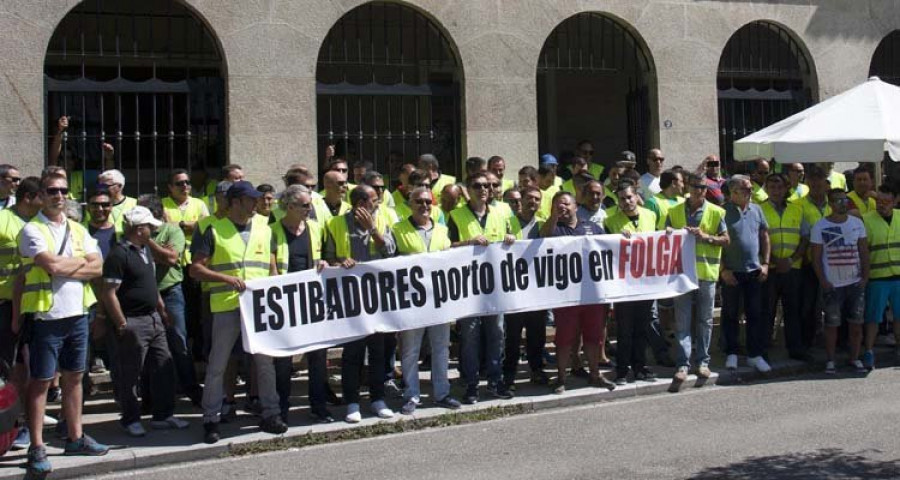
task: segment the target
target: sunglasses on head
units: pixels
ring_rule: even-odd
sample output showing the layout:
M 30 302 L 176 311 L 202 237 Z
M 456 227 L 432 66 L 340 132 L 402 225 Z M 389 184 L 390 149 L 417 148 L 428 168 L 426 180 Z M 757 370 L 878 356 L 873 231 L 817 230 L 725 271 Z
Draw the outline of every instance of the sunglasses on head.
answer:
M 59 195 L 64 195 L 62 196 L 68 195 L 69 191 L 69 189 L 68 188 L 60 187 L 49 187 L 44 190 L 47 195 L 52 195 L 50 196 Z

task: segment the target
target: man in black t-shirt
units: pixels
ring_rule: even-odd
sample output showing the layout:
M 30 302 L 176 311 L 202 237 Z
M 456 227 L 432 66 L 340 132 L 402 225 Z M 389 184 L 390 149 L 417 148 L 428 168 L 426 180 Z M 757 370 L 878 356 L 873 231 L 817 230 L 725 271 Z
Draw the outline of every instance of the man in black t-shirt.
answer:
M 175 374 L 174 365 L 166 339 L 166 326 L 169 322 L 162 299 L 157 288 L 155 266 L 151 253 L 147 245 L 154 229 L 162 225 L 147 208 L 139 206 L 123 214 L 125 230 L 123 242 L 114 246 L 104 264 L 102 295 L 109 319 L 115 327 L 118 340 L 118 355 L 117 396 L 122 409 L 121 424 L 129 435 L 137 437 L 144 436 L 146 432 L 140 421 L 140 405 L 136 392 L 146 361 L 150 361 L 149 370 L 154 372 L 150 383 L 153 393 L 153 416 L 151 427 L 158 429 L 183 429 L 189 426 L 188 422 L 173 417 Z

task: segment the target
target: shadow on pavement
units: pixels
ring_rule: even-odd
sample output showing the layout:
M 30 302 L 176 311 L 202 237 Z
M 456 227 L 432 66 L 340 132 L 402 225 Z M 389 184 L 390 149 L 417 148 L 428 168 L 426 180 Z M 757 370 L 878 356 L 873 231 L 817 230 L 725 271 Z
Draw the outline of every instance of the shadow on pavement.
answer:
M 693 480 L 722 479 L 771 479 L 786 480 L 815 478 L 816 479 L 894 479 L 900 477 L 900 459 L 890 460 L 879 460 L 870 458 L 884 453 L 879 450 L 865 450 L 857 452 L 846 452 L 840 449 L 834 448 L 775 456 L 751 457 L 737 463 L 719 467 L 709 468 L 689 477 Z

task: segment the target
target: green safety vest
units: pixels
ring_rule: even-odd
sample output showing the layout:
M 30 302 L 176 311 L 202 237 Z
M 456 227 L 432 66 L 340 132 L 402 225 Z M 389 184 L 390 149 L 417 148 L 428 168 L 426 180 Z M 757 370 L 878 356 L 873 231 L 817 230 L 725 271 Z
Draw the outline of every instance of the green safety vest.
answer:
M 200 234 L 204 234 L 207 228 L 214 222 L 220 219 L 213 214 L 209 216 L 205 217 L 198 221 L 197 228 L 199 230 Z M 209 282 L 200 282 L 201 286 L 201 291 L 205 293 L 209 292 Z
M 279 221 L 269 225 L 275 238 L 277 247 L 276 254 L 276 261 L 279 274 L 283 274 L 288 272 L 289 258 L 289 247 L 283 224 Z M 313 261 L 321 259 L 321 255 L 324 236 L 324 232 L 319 223 L 313 220 L 306 220 L 306 227 L 309 233 L 310 243 L 310 256 Z
M 245 243 L 231 220 L 227 217 L 213 222 L 211 226 L 213 234 L 214 248 L 213 254 L 208 263 L 208 268 L 218 273 L 247 280 L 269 277 L 270 271 L 272 230 L 266 225 L 251 220 L 249 241 Z M 213 313 L 233 311 L 239 307 L 239 292 L 230 285 L 222 282 L 210 282 L 209 288 L 210 296 L 210 308 Z
M 801 235 L 801 225 L 803 221 L 803 211 L 799 205 L 788 203 L 783 213 L 779 214 L 771 202 L 766 202 L 760 205 L 768 224 L 768 232 L 770 239 L 772 257 L 778 259 L 789 258 L 794 254 L 800 245 Z M 792 268 L 801 268 L 802 258 L 792 262 Z
M 21 260 L 18 250 L 18 236 L 25 224 L 25 222 L 10 208 L 0 211 L 0 299 L 7 300 L 12 300 L 12 289 L 16 274 L 21 264 Z
M 393 233 L 397 246 L 398 253 L 402 255 L 439 251 L 449 249 L 451 245 L 448 233 L 448 228 L 442 224 L 433 223 L 433 228 L 429 244 L 427 248 L 422 238 L 418 233 L 417 230 L 407 218 L 395 224 L 392 228 Z
M 790 194 L 787 200 L 790 203 L 797 201 L 804 197 L 808 194 L 809 190 L 808 186 L 804 184 L 799 183 L 796 189 L 791 190 Z
M 507 232 L 509 223 L 509 218 L 496 209 L 488 208 L 486 223 L 483 229 L 478 220 L 468 206 L 464 205 L 451 211 L 450 216 L 457 228 L 459 233 L 460 241 L 466 241 L 482 235 L 490 242 L 496 242 L 503 241 Z
M 187 206 L 183 211 L 172 197 L 167 197 L 162 200 L 162 204 L 167 221 L 176 225 L 180 222 L 196 222 L 208 215 L 204 215 L 205 203 L 201 200 L 193 197 L 189 197 Z M 186 267 L 190 262 L 190 248 L 192 241 L 192 236 L 185 235 L 186 246 L 181 259 L 181 265 Z
M 752 190 L 751 197 L 752 202 L 757 204 L 761 204 L 765 203 L 768 199 L 768 195 L 764 188 L 754 182 L 751 182 L 752 186 Z
M 457 183 L 456 182 L 456 178 L 452 176 L 441 174 L 435 182 L 431 186 L 434 200 L 436 204 L 440 204 L 440 200 L 442 192 L 445 186 Z
M 854 191 L 852 191 L 847 194 L 848 199 L 849 197 L 858 211 L 859 211 L 862 216 L 871 211 L 874 211 L 876 207 L 876 203 L 874 198 L 870 198 L 865 201 Z
M 612 234 L 620 233 L 624 231 L 635 233 L 640 233 L 653 232 L 657 230 L 658 221 L 656 215 L 651 211 L 642 207 L 638 206 L 637 209 L 639 213 L 638 221 L 638 225 L 635 227 L 631 220 L 621 210 L 617 210 L 614 214 L 606 218 L 604 225 L 607 231 Z
M 515 236 L 517 240 L 523 240 L 522 231 L 522 227 L 521 223 L 519 219 L 516 215 L 512 215 L 509 220 L 510 228 L 510 233 Z M 540 229 L 544 222 L 536 221 L 534 228 L 540 230 Z
M 327 224 L 326 227 L 327 234 L 335 241 L 336 256 L 343 259 L 352 258 L 352 249 L 350 243 L 348 220 L 347 215 L 343 215 L 332 218 Z M 387 232 L 391 225 L 386 216 L 377 213 L 374 215 L 376 231 L 383 235 Z M 370 253 L 374 254 L 376 246 L 374 241 L 370 241 L 369 247 Z
M 511 179 L 503 179 L 501 183 L 502 183 L 502 191 L 505 192 L 514 188 L 515 186 L 515 181 Z
M 588 170 L 594 178 L 599 181 L 602 175 L 605 170 L 605 166 L 604 165 L 591 162 L 589 165 Z
M 553 185 L 542 191 L 541 204 L 536 214 L 540 219 L 545 220 L 550 218 L 553 197 L 560 191 L 561 187 L 556 185 Z
M 51 311 L 53 301 L 52 285 L 50 275 L 42 268 L 36 265 L 33 258 L 22 258 L 22 267 L 25 272 L 25 283 L 22 291 L 21 306 L 21 313 L 42 313 Z M 71 220 L 67 220 L 71 234 L 73 257 L 85 257 L 85 239 L 89 237 L 87 230 L 81 225 Z M 29 222 L 35 225 L 45 238 L 49 252 L 57 252 L 52 233 L 48 226 L 36 217 Z M 83 305 L 85 313 L 97 301 L 89 281 L 83 281 Z
M 894 209 L 890 226 L 877 211 L 872 211 L 863 215 L 869 249 L 870 279 L 876 279 L 900 276 L 900 210 Z
M 696 264 L 698 279 L 711 282 L 717 281 L 719 276 L 722 247 L 697 241 L 695 246 L 696 258 Z M 718 228 L 725 215 L 725 209 L 705 201 L 699 227 L 702 232 L 711 235 L 719 234 Z M 669 209 L 669 222 L 674 229 L 681 229 L 687 227 L 687 203 L 682 203 Z

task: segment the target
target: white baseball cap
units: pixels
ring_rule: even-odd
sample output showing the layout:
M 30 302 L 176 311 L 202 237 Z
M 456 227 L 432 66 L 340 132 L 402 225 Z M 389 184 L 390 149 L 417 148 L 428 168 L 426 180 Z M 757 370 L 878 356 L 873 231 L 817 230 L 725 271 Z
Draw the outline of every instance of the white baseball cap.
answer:
M 159 227 L 164 223 L 154 217 L 150 210 L 142 206 L 136 206 L 123 214 L 124 222 L 130 226 L 134 226 L 148 224 L 154 227 Z

